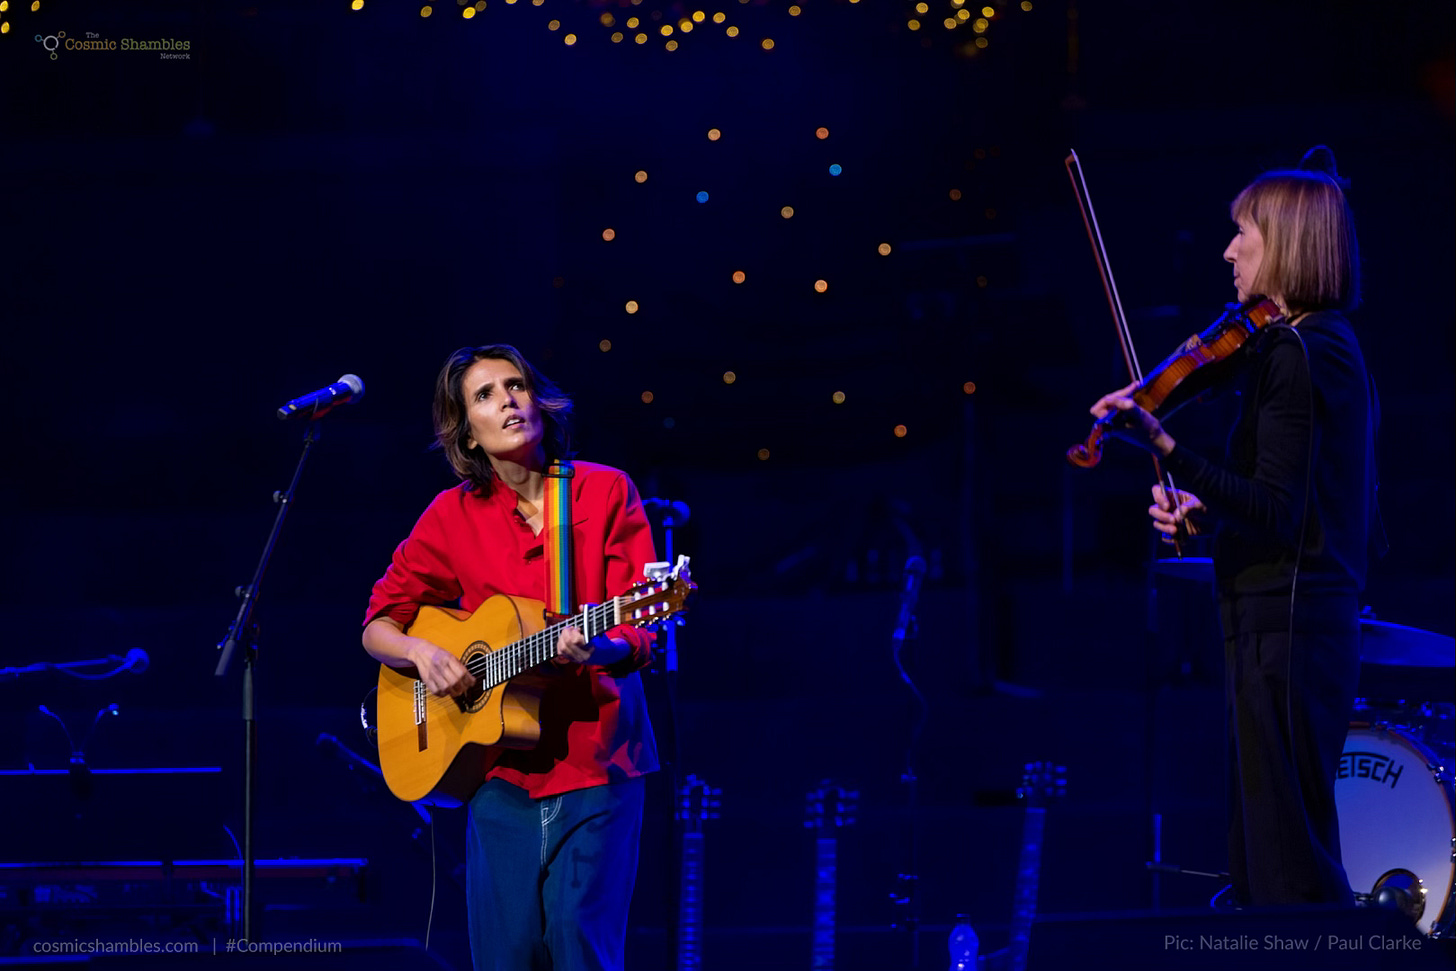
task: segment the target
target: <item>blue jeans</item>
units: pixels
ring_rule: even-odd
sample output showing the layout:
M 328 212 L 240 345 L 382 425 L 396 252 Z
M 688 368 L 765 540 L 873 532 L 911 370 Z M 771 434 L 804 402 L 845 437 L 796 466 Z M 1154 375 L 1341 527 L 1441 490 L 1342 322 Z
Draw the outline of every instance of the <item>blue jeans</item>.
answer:
M 623 967 L 627 918 L 637 867 L 645 784 L 641 777 L 537 800 L 512 784 L 494 778 L 481 787 L 471 800 L 467 833 L 467 896 L 470 943 L 475 971 L 619 971 Z

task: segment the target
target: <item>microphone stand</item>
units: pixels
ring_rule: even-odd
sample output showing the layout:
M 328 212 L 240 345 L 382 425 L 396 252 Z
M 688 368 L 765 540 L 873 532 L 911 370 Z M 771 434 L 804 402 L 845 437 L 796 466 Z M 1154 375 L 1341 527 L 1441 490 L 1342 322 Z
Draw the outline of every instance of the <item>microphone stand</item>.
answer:
M 665 828 L 669 846 L 663 858 L 667 865 L 665 885 L 668 889 L 665 899 L 668 911 L 665 924 L 669 931 L 667 944 L 670 954 L 677 955 L 677 938 L 681 931 L 681 848 L 679 844 L 678 807 L 679 792 L 682 785 L 682 773 L 679 759 L 676 682 L 678 671 L 678 659 L 676 645 L 676 624 L 670 621 L 661 630 L 664 663 L 663 680 L 667 720 L 663 761 L 669 778 L 669 808 L 674 825 Z M 684 503 L 658 498 L 643 499 L 645 510 L 661 510 L 665 562 L 675 563 L 674 529 L 687 521 L 690 511 Z
M 244 766 L 242 904 L 242 936 L 253 940 L 255 918 L 254 887 L 255 852 L 254 839 L 254 818 L 257 765 L 257 729 L 254 688 L 254 674 L 257 656 L 257 629 L 254 614 L 265 574 L 312 447 L 319 437 L 317 420 L 310 420 L 303 441 L 303 448 L 287 491 L 274 493 L 273 498 L 278 510 L 251 582 L 236 591 L 241 601 L 237 615 L 224 641 L 216 646 L 222 652 L 214 673 L 215 677 L 226 677 L 237 655 L 242 653 L 242 714 L 244 730 Z
M 907 637 L 914 639 L 916 631 L 915 609 L 926 568 L 925 560 L 916 553 L 907 558 L 904 574 L 899 614 L 892 640 L 892 655 L 900 677 L 914 695 L 919 711 L 906 752 L 905 767 L 900 780 L 907 787 L 909 858 L 907 872 L 899 874 L 900 892 L 890 894 L 894 904 L 905 907 L 905 916 L 901 926 L 909 933 L 911 950 L 910 971 L 919 971 L 921 966 L 919 937 L 922 909 L 918 885 L 918 865 L 920 834 L 918 810 L 918 779 L 915 769 L 918 749 L 928 716 L 928 704 L 904 667 L 902 650 Z

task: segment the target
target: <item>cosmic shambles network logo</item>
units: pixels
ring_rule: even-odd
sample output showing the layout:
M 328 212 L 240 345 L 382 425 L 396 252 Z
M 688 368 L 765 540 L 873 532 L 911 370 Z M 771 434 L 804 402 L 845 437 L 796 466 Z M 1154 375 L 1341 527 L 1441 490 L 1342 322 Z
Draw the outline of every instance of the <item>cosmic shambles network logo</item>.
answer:
M 101 53 L 123 52 L 128 53 L 156 53 L 164 60 L 191 60 L 191 40 L 170 38 L 142 39 L 131 37 L 116 39 L 105 38 L 96 32 L 86 31 L 83 38 L 69 36 L 63 30 L 51 35 L 36 34 L 34 39 L 48 52 L 50 60 L 58 60 L 61 52 L 87 55 Z

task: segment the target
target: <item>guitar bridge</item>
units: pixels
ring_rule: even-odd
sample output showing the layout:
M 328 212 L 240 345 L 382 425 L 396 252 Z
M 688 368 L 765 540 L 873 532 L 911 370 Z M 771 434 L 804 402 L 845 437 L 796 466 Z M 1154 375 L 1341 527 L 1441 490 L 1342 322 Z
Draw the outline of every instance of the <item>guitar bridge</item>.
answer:
M 425 684 L 417 679 L 413 686 L 414 715 L 418 739 L 418 750 L 423 753 L 426 749 L 428 744 L 426 708 L 427 693 Z

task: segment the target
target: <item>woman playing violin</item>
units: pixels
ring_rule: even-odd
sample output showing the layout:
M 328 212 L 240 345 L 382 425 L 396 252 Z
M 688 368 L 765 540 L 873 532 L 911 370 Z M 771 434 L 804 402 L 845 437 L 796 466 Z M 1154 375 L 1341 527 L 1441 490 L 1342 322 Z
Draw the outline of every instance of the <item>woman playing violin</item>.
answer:
M 1152 524 L 1167 539 L 1215 528 L 1214 561 L 1225 646 L 1228 729 L 1230 871 L 1235 899 L 1240 904 L 1349 903 L 1353 897 L 1342 865 L 1334 793 L 1335 772 L 1344 745 L 1359 669 L 1358 595 L 1364 584 L 1375 510 L 1374 413 L 1372 390 L 1356 335 L 1343 314 L 1357 303 L 1357 247 L 1352 218 L 1331 154 L 1322 146 L 1310 151 L 1299 170 L 1265 172 L 1238 195 L 1230 210 L 1238 229 L 1225 251 L 1240 303 L 1264 296 L 1279 305 L 1284 321 L 1264 328 L 1241 352 L 1234 369 L 1242 406 L 1222 462 L 1208 460 L 1175 440 L 1155 417 L 1132 401 L 1136 384 L 1104 396 L 1091 409 L 1099 420 L 1120 411 L 1112 433 L 1154 452 L 1181 488 L 1171 497 L 1161 485 L 1153 487 Z

